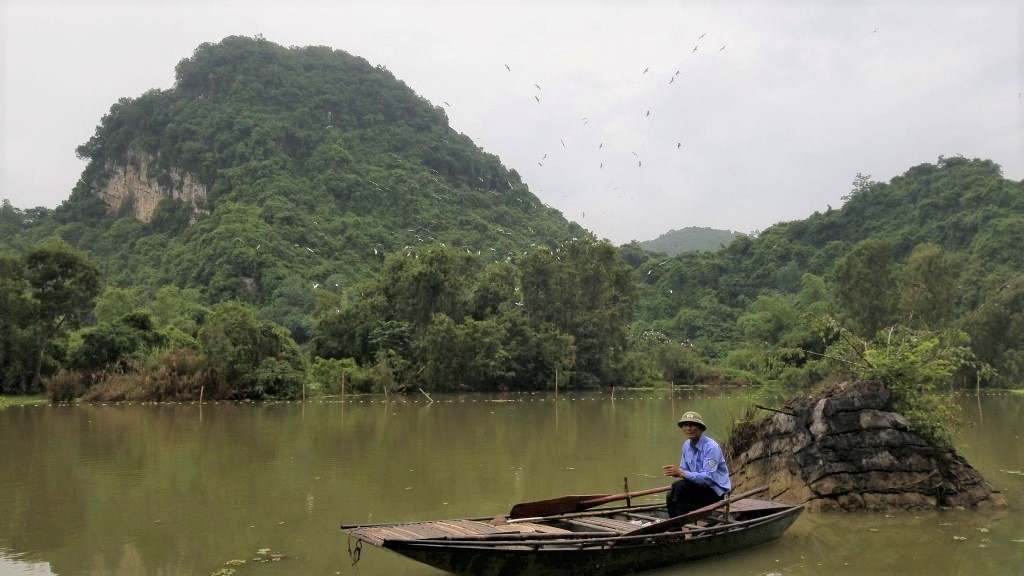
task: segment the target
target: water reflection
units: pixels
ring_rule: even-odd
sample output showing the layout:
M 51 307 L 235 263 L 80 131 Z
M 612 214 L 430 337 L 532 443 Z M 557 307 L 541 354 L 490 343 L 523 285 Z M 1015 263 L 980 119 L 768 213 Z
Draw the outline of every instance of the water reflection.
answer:
M 345 402 L 258 404 L 115 405 L 70 407 L 12 407 L 0 412 L 0 494 L 0 574 L 116 575 L 121 574 L 210 574 L 234 558 L 252 562 L 261 548 L 282 552 L 285 560 L 260 566 L 260 574 L 390 574 L 435 575 L 440 573 L 375 549 L 365 549 L 358 567 L 353 568 L 338 524 L 464 517 L 506 513 L 512 503 L 574 493 L 619 492 L 625 475 L 633 491 L 665 484 L 659 466 L 677 459 L 680 439 L 675 423 L 683 409 L 702 412 L 711 436 L 721 440 L 749 403 L 743 393 L 710 394 L 703 391 L 615 391 L 615 395 L 594 393 L 470 396 L 380 398 L 348 397 Z M 782 540 L 760 548 L 650 574 L 864 574 L 1024 574 L 1024 522 L 1019 511 L 990 514 L 951 510 L 901 515 L 804 514 Z M 1024 396 L 1001 394 L 963 398 L 965 428 L 957 448 L 1019 508 L 1024 494 L 1024 454 Z

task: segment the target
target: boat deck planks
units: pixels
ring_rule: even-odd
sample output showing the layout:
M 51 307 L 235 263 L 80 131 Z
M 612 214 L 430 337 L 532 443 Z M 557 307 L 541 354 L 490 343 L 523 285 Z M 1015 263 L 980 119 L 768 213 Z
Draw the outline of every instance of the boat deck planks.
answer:
M 636 523 L 632 523 L 628 521 L 602 517 L 585 517 L 571 520 L 572 524 L 584 527 L 591 530 L 609 531 L 609 533 L 622 534 L 634 530 L 640 526 Z
M 496 526 L 483 522 L 462 519 L 458 520 L 432 521 L 412 523 L 388 524 L 365 526 L 352 530 L 352 535 L 367 540 L 371 543 L 378 546 L 386 541 L 408 541 L 428 539 L 451 539 L 507 533 L 529 533 L 570 534 L 570 531 L 548 525 L 524 522 L 513 525 Z

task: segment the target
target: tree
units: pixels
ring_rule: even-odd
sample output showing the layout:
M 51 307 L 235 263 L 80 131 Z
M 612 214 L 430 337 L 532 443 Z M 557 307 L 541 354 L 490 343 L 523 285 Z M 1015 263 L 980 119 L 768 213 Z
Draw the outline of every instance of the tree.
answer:
M 444 314 L 452 318 L 461 318 L 467 315 L 469 300 L 469 288 L 475 276 L 472 257 L 461 251 L 440 247 L 427 250 L 414 259 L 396 253 L 387 258 L 378 285 L 391 310 L 391 318 L 409 323 L 415 336 L 422 336 L 430 325 L 435 314 Z
M 216 306 L 199 333 L 199 341 L 208 364 L 211 380 L 215 388 L 211 393 L 214 397 L 237 398 L 293 397 L 297 395 L 305 379 L 306 363 L 298 347 L 284 328 L 270 322 L 258 320 L 249 306 L 239 302 L 226 302 Z
M 573 384 L 582 386 L 616 382 L 618 368 L 628 344 L 628 326 L 631 321 L 636 294 L 631 268 L 621 260 L 615 247 L 606 241 L 598 242 L 586 238 L 562 243 L 554 252 L 532 250 L 521 262 L 523 305 L 532 325 L 537 329 L 543 324 L 551 324 L 556 332 L 572 336 L 575 349 Z
M 960 274 L 960 266 L 957 259 L 937 245 L 929 243 L 923 243 L 915 247 L 906 264 L 899 274 L 897 280 L 899 288 L 899 310 L 908 325 L 928 329 L 942 328 L 953 317 Z
M 209 313 L 208 309 L 200 304 L 200 292 L 195 289 L 181 289 L 175 286 L 165 286 L 156 291 L 153 301 L 149 305 L 153 312 L 156 325 L 161 328 L 169 326 L 173 326 L 185 334 L 195 336 L 204 317 Z
M 139 306 L 133 290 L 109 285 L 97 299 L 94 307 L 93 314 L 97 323 L 111 322 L 124 315 L 135 310 Z
M 53 240 L 30 248 L 24 258 L 30 297 L 34 305 L 34 327 L 37 332 L 37 345 L 33 387 L 39 386 L 44 355 L 49 344 L 67 330 L 78 327 L 92 309 L 94 300 L 99 290 L 100 273 L 97 267 L 83 253 L 72 248 L 61 240 Z
M 851 192 L 841 198 L 843 201 L 848 200 L 869 190 L 872 185 L 877 183 L 870 180 L 871 175 L 865 175 L 859 172 L 858 172 L 853 180 Z
M 103 322 L 96 326 L 80 331 L 82 343 L 72 354 L 70 362 L 74 368 L 88 374 L 112 369 L 125 359 L 161 347 L 167 343 L 167 337 L 155 329 L 151 316 L 148 312 L 136 311 L 121 315 L 112 320 Z
M 19 254 L 0 254 L 0 335 L 0 393 L 13 393 L 24 394 L 30 391 L 30 386 L 33 380 L 34 339 L 30 329 L 35 313 L 35 302 L 29 297 L 24 260 Z
M 1024 274 L 1019 274 L 1004 282 L 987 296 L 983 304 L 966 316 L 960 323 L 971 338 L 971 346 L 980 361 L 990 364 L 996 370 L 992 382 L 997 385 L 1010 386 L 1019 386 L 1024 379 Z
M 885 240 L 875 239 L 867 239 L 858 243 L 851 252 L 837 262 L 835 268 L 835 275 L 838 286 L 837 292 L 840 300 L 850 318 L 859 329 L 859 333 L 870 336 L 881 328 L 894 320 L 896 287 L 894 276 L 894 261 L 891 243 Z
M 444 314 L 437 314 L 419 343 L 417 356 L 423 359 L 424 370 L 423 378 L 443 390 L 460 386 L 470 390 L 486 389 L 507 375 L 508 354 L 503 345 L 506 335 L 504 328 L 494 320 L 477 321 L 468 319 L 460 325 Z

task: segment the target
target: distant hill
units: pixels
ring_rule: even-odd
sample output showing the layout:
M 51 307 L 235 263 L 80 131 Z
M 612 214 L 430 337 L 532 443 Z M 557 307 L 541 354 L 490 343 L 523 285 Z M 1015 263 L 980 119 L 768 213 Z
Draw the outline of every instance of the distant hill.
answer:
M 647 241 L 639 242 L 640 246 L 648 251 L 663 253 L 673 257 L 684 252 L 703 250 L 715 251 L 726 246 L 733 240 L 742 234 L 725 230 L 720 230 L 703 227 L 688 227 L 680 230 L 671 230 L 655 239 Z

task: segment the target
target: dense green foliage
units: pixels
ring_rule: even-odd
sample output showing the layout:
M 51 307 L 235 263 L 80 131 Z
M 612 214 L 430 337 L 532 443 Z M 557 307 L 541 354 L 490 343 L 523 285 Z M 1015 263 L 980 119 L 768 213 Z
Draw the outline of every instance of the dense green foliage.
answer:
M 936 445 L 951 447 L 954 433 L 959 423 L 957 419 L 958 405 L 948 397 L 948 390 L 944 390 L 957 371 L 970 367 L 983 372 L 988 370 L 977 362 L 967 345 L 969 338 L 962 331 L 952 330 L 935 333 L 896 327 L 879 332 L 873 340 L 862 340 L 827 317 L 818 322 L 819 328 L 837 336 L 825 357 L 839 374 L 847 374 L 854 378 L 883 381 L 893 396 L 894 408 L 908 419 L 913 430 Z
M 634 286 L 627 266 L 618 259 L 616 249 L 605 241 L 577 240 L 560 244 L 555 250 L 535 249 L 515 259 L 481 267 L 477 256 L 449 248 L 434 248 L 417 257 L 389 255 L 378 278 L 365 286 L 355 301 L 326 311 L 319 320 L 311 347 L 313 356 L 338 359 L 353 358 L 360 364 L 385 364 L 393 375 L 387 383 L 398 387 L 423 386 L 433 389 L 552 389 L 561 377 L 563 385 L 583 386 L 622 381 L 621 371 L 627 344 L 627 327 L 632 314 Z
M 332 393 L 410 390 L 534 390 L 550 388 L 712 382 L 768 382 L 804 390 L 846 373 L 832 362 L 844 340 L 878 352 L 869 376 L 886 378 L 908 398 L 943 379 L 958 384 L 1015 386 L 1024 381 L 1024 250 L 1024 190 L 990 161 L 948 158 L 914 167 L 886 184 L 859 174 L 843 207 L 682 253 L 637 242 L 616 248 L 571 223 L 534 197 L 516 174 L 449 127 L 443 109 L 432 106 L 382 68 L 324 47 L 285 48 L 260 39 L 234 37 L 202 46 L 177 66 L 175 87 L 117 101 L 78 154 L 90 162 L 68 200 L 55 210 L 0 208 L 0 393 L 48 393 L 51 398 L 260 398 Z M 110 210 L 104 200 L 108 184 L 132 170 L 142 173 L 160 196 L 147 220 L 135 218 L 138 197 Z M 186 181 L 205 190 L 205 195 L 183 197 Z M 925 410 L 920 426 L 932 429 L 934 410 Z M 824 318 L 835 318 L 833 330 L 819 330 Z M 900 334 L 898 347 L 878 335 Z M 925 368 L 914 363 L 938 349 Z M 932 370 L 941 360 L 957 370 Z
M 0 316 L 4 319 L 0 333 L 0 393 L 32 393 L 38 390 L 47 360 L 61 361 L 63 357 L 63 349 L 50 349 L 69 331 L 78 328 L 91 310 L 99 287 L 99 271 L 85 254 L 72 248 L 60 240 L 53 240 L 30 247 L 22 255 L 0 255 Z
M 705 356 L 795 385 L 812 385 L 825 375 L 812 360 L 831 343 L 814 334 L 806 315 L 833 314 L 860 337 L 872 339 L 878 329 L 897 324 L 920 330 L 962 329 L 971 336 L 970 350 L 996 370 L 983 380 L 989 384 L 1018 387 L 1024 378 L 1019 359 L 1024 340 L 994 336 L 1001 329 L 1019 334 L 1018 318 L 1024 312 L 1014 279 L 1024 267 L 1024 254 L 1018 242 L 1024 235 L 1024 190 L 1021 183 L 1004 179 L 998 164 L 956 157 L 917 166 L 886 184 L 859 174 L 843 208 L 815 214 L 805 220 L 776 224 L 755 238 L 740 236 L 722 251 L 685 253 L 670 259 L 628 252 L 625 260 L 635 267 L 641 286 L 635 328 L 662 333 L 678 341 L 689 339 Z M 960 374 L 966 383 L 975 383 L 972 375 Z M 817 288 L 808 293 L 808 274 Z
M 638 242 L 641 248 L 648 251 L 665 254 L 669 256 L 675 256 L 681 253 L 702 250 L 714 251 L 725 247 L 740 234 L 736 232 L 698 227 L 689 227 L 678 230 L 671 230 L 652 240 Z

